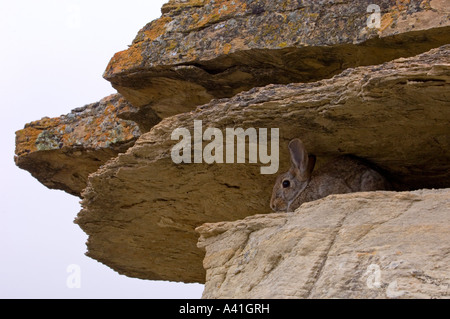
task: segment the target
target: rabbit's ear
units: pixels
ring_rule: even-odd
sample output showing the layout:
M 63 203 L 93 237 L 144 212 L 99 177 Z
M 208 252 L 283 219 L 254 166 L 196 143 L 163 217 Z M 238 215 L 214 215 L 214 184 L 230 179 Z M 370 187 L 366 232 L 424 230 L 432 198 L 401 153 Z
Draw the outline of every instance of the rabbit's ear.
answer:
M 288 147 L 290 152 L 291 160 L 295 174 L 300 180 L 309 179 L 312 169 L 315 163 L 315 157 L 312 163 L 312 168 L 310 167 L 309 162 L 309 157 L 304 145 L 300 139 L 294 139 L 290 141 Z

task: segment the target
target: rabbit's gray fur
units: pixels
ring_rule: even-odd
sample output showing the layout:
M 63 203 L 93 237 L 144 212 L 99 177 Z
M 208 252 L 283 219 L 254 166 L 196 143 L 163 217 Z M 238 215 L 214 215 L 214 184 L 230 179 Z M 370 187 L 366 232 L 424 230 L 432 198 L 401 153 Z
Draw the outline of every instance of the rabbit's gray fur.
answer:
M 315 157 L 308 154 L 303 143 L 300 139 L 295 139 L 289 142 L 289 148 L 292 166 L 287 172 L 279 175 L 274 185 L 270 205 L 274 211 L 280 211 L 291 212 L 298 208 L 302 203 L 319 199 L 327 196 L 331 194 L 339 194 L 364 191 L 386 190 L 390 188 L 389 182 L 378 172 L 357 158 L 349 156 L 341 156 L 334 159 L 325 164 L 318 170 L 313 172 L 315 161 Z

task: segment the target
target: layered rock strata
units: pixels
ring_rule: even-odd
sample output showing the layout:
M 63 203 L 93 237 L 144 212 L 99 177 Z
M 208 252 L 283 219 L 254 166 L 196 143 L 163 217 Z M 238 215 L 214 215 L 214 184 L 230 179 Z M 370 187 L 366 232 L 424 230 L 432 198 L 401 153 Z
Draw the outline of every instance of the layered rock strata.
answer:
M 16 132 L 16 152 L 15 161 L 17 166 L 28 171 L 44 185 L 52 189 L 60 189 L 78 197 L 86 186 L 89 174 L 96 171 L 100 166 L 130 147 L 142 133 L 135 122 L 119 118 L 119 114 L 135 113 L 135 108 L 119 95 L 115 94 L 107 97 L 98 102 L 75 109 L 68 114 L 55 118 L 43 118 L 25 125 L 24 129 Z
M 280 0 L 276 1 L 228 0 L 205 1 L 191 0 L 177 0 L 168 2 L 162 9 L 162 16 L 141 29 L 129 49 L 117 53 L 111 60 L 104 74 L 106 79 L 135 106 L 154 110 L 161 118 L 192 110 L 195 106 L 209 102 L 213 98 L 231 97 L 242 91 L 270 84 L 286 84 L 296 82 L 309 82 L 331 77 L 348 68 L 365 65 L 378 64 L 401 57 L 410 57 L 447 43 L 450 23 L 447 0 L 377 1 L 377 13 L 371 12 L 372 1 L 300 1 Z
M 376 192 L 335 195 L 303 205 L 293 213 L 260 215 L 248 217 L 244 220 L 203 225 L 197 229 L 201 236 L 198 245 L 207 252 L 204 261 L 207 274 L 203 298 L 417 298 L 450 298 L 450 189 L 442 189 L 398 193 L 392 192 Z
M 122 274 L 136 278 L 204 283 L 206 274 L 201 264 L 205 253 L 196 247 L 198 235 L 194 229 L 203 223 L 238 220 L 254 214 L 271 212 L 268 204 L 275 175 L 261 175 L 261 163 L 249 164 L 248 154 L 241 164 L 175 164 L 171 157 L 172 148 L 178 142 L 170 138 L 175 129 L 184 128 L 193 133 L 194 121 L 202 121 L 203 130 L 215 128 L 224 133 L 227 128 L 278 128 L 280 135 L 280 172 L 289 166 L 286 144 L 293 137 L 302 137 L 309 151 L 318 157 L 318 165 L 336 155 L 347 154 L 358 156 L 377 166 L 390 179 L 396 190 L 406 190 L 428 187 L 449 187 L 449 77 L 450 23 L 447 0 L 378 1 L 375 9 L 370 1 L 324 1 L 170 0 L 162 9 L 162 16 L 141 29 L 129 49 L 116 54 L 108 64 L 104 76 L 120 93 L 57 118 L 47 118 L 28 124 L 16 134 L 16 164 L 29 172 L 47 187 L 61 189 L 82 198 L 83 209 L 75 220 L 89 236 L 87 254 Z
M 286 145 L 291 138 L 301 137 L 305 142 L 307 149 L 319 159 L 318 164 L 338 154 L 351 154 L 365 159 L 378 166 L 401 189 L 424 187 L 449 187 L 450 157 L 449 121 L 450 111 L 448 94 L 450 86 L 449 45 L 412 58 L 398 60 L 380 65 L 350 69 L 330 79 L 317 82 L 285 85 L 271 85 L 241 93 L 230 99 L 215 100 L 192 111 L 164 119 L 149 132 L 142 135 L 132 148 L 109 162 L 90 176 L 88 186 L 83 194 L 83 209 L 78 216 L 77 223 L 89 235 L 88 255 L 108 265 L 119 272 L 133 277 L 203 283 L 205 274 L 202 265 L 203 253 L 196 248 L 197 235 L 193 229 L 205 222 L 231 221 L 255 214 L 270 212 L 269 201 L 275 176 L 260 174 L 261 163 L 250 164 L 247 152 L 245 163 L 224 164 L 174 164 L 170 153 L 178 140 L 172 140 L 172 133 L 178 128 L 185 128 L 194 135 L 194 120 L 202 121 L 203 131 L 209 128 L 216 128 L 224 134 L 227 128 L 280 128 L 280 171 L 290 166 Z

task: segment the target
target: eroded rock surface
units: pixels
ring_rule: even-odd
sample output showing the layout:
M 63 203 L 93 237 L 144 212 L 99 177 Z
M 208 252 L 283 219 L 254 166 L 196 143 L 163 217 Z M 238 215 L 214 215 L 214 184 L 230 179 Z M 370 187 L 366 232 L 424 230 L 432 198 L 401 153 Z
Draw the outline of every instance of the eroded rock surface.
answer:
M 304 204 L 293 213 L 272 214 L 252 216 L 239 221 L 203 225 L 196 229 L 201 235 L 198 245 L 207 252 L 204 263 L 207 273 L 203 298 L 423 298 L 450 298 L 450 189 L 397 192 L 378 192 L 332 195 L 323 199 Z
M 260 175 L 261 164 L 211 164 L 174 164 L 171 157 L 171 148 L 179 141 L 171 140 L 171 134 L 177 128 L 186 128 L 192 133 L 195 120 L 202 120 L 203 128 L 213 127 L 225 132 L 225 128 L 280 128 L 280 170 L 286 169 L 289 165 L 286 143 L 294 137 L 301 137 L 309 151 L 321 160 L 342 154 L 352 154 L 368 160 L 383 169 L 399 189 L 427 187 L 449 187 L 450 175 L 449 92 L 450 82 L 449 45 L 412 58 L 402 59 L 380 65 L 350 69 L 335 77 L 317 82 L 283 85 L 271 85 L 241 93 L 230 99 L 215 100 L 193 111 L 164 119 L 149 132 L 142 135 L 133 147 L 105 165 L 90 176 L 88 186 L 83 195 L 83 208 L 76 221 L 89 236 L 88 255 L 104 263 L 123 274 L 133 277 L 203 283 L 205 276 L 202 264 L 203 254 L 196 246 L 197 237 L 194 228 L 206 222 L 231 221 L 255 214 L 270 212 L 269 201 L 275 175 Z
M 130 147 L 142 133 L 136 123 L 119 118 L 119 113 L 130 114 L 136 113 L 135 108 L 125 100 L 118 93 L 105 98 L 98 102 L 75 109 L 70 113 L 57 118 L 45 118 L 25 125 L 24 129 L 16 132 L 16 152 L 15 161 L 17 166 L 28 171 L 43 184 L 52 189 L 60 189 L 79 197 L 82 190 L 86 187 L 88 175 L 94 172 L 104 163 Z
M 380 11 L 380 28 L 368 28 L 368 19 L 371 14 L 367 12 L 370 1 L 291 1 L 287 0 L 267 1 L 241 0 L 171 1 L 163 7 L 161 17 L 142 28 L 129 49 L 118 53 L 112 58 L 104 74 L 105 78 L 136 107 L 154 110 L 161 118 L 188 111 L 215 98 L 231 97 L 242 91 L 269 84 L 285 84 L 295 82 L 309 82 L 331 77 L 350 67 L 382 63 L 396 58 L 413 56 L 449 42 L 449 0 L 377 1 Z
M 198 235 L 194 229 L 205 222 L 231 221 L 270 211 L 268 204 L 275 175 L 260 175 L 260 164 L 201 164 L 174 164 L 169 154 L 177 141 L 170 140 L 173 129 L 184 127 L 192 132 L 194 120 L 201 120 L 204 128 L 272 128 L 280 128 L 280 171 L 288 167 L 287 142 L 294 137 L 302 137 L 309 151 L 319 157 L 318 165 L 335 155 L 352 154 L 363 158 L 378 166 L 391 180 L 398 191 L 428 187 L 449 187 L 450 158 L 449 55 L 450 25 L 448 0 L 377 1 L 380 11 L 380 28 L 369 28 L 367 7 L 372 1 L 324 1 L 170 0 L 162 9 L 163 16 L 141 29 L 129 49 L 115 54 L 103 75 L 120 93 L 57 118 L 46 118 L 29 124 L 16 135 L 16 163 L 50 188 L 62 189 L 74 195 L 83 194 L 83 209 L 75 220 L 88 235 L 88 255 L 125 275 L 138 278 L 192 282 L 205 282 L 205 272 L 202 265 L 204 253 L 196 247 Z

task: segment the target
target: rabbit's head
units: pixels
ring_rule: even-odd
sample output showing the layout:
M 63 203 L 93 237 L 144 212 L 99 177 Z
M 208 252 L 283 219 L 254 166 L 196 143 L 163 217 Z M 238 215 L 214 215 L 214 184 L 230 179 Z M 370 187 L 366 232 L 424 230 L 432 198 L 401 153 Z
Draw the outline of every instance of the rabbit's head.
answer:
M 292 166 L 287 172 L 280 175 L 278 177 L 273 188 L 272 197 L 270 203 L 271 209 L 278 212 L 282 211 L 289 212 L 291 204 L 307 186 L 311 178 L 311 176 L 315 163 L 315 156 L 309 156 L 301 140 L 299 139 L 292 139 L 288 146 L 290 154 Z

